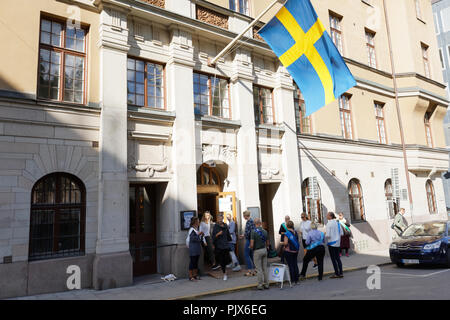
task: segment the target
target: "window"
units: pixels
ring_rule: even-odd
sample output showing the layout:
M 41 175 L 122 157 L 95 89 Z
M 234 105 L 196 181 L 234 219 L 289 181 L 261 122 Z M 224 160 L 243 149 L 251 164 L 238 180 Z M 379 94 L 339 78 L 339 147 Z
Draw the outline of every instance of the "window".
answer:
M 273 106 L 272 91 L 271 89 L 265 88 L 255 85 L 253 87 L 254 101 L 255 123 L 258 124 L 274 124 L 274 117 Z
M 433 184 L 431 180 L 428 180 L 426 183 L 426 187 L 427 199 L 429 211 L 430 214 L 436 214 L 437 212 L 437 208 L 436 204 L 435 193 Z
M 194 72 L 193 76 L 194 94 L 194 108 L 196 114 L 215 116 L 222 118 L 229 119 L 231 118 L 231 114 L 229 100 L 229 85 L 228 80 L 212 76 L 202 74 Z
M 441 67 L 444 71 L 445 67 L 445 63 L 443 55 L 443 52 L 441 48 L 439 50 L 439 54 L 441 65 Z
M 366 45 L 368 57 L 368 62 L 369 66 L 373 68 L 377 68 L 377 64 L 375 48 L 375 42 L 374 37 L 375 39 L 375 33 L 366 29 L 365 33 L 366 41 Z
M 127 63 L 127 90 L 128 94 L 127 97 L 128 104 L 143 107 L 148 107 L 152 108 L 165 109 L 165 102 L 164 69 L 162 65 L 131 58 L 128 58 Z
M 434 19 L 435 27 L 435 31 L 436 35 L 439 35 L 440 34 L 440 30 L 439 21 L 437 13 L 434 13 Z
M 341 54 L 342 56 L 343 52 L 342 31 L 341 27 L 341 23 L 342 17 L 338 17 L 337 15 L 330 13 L 330 31 L 333 42 L 336 46 Z
M 249 15 L 249 9 L 248 0 L 229 0 L 229 4 L 230 10 L 231 10 L 247 15 Z
M 422 20 L 421 8 L 420 4 L 420 0 L 415 0 L 416 16 L 417 18 Z
M 350 97 L 347 95 L 342 95 L 339 99 L 339 105 L 340 115 L 342 134 L 344 138 L 349 139 L 353 139 L 352 123 L 351 110 L 350 101 Z
M 361 220 L 365 220 L 364 205 L 362 190 L 359 180 L 355 179 L 352 179 L 349 183 L 348 189 L 349 195 L 350 209 L 352 220 L 360 221 Z
M 86 205 L 84 185 L 80 180 L 71 175 L 63 173 L 56 173 L 45 176 L 34 185 L 32 191 L 30 234 L 29 260 L 36 260 L 59 257 L 72 256 L 76 256 L 84 253 L 85 227 L 85 209 Z
M 323 222 L 322 211 L 321 194 L 320 187 L 315 178 L 306 178 L 302 184 L 303 212 L 307 213 L 310 220 L 317 223 L 322 224 Z M 315 198 L 311 189 L 315 187 L 317 189 L 315 193 L 317 194 Z M 311 185 L 315 182 L 315 186 Z
M 431 127 L 430 121 L 431 117 L 431 113 L 430 112 L 426 112 L 424 118 L 425 129 L 427 144 L 427 146 L 432 148 L 433 147 L 433 143 Z
M 311 134 L 311 121 L 310 117 L 306 117 L 306 109 L 304 100 L 301 92 L 297 85 L 294 83 L 295 86 L 294 95 L 295 114 L 296 118 L 296 128 L 298 133 L 306 133 Z
M 429 78 L 431 77 L 429 60 L 428 55 L 428 46 L 424 44 L 421 44 L 422 54 L 423 61 L 424 67 L 425 76 Z
M 46 18 L 42 18 L 40 28 L 39 62 L 38 81 L 38 98 L 43 99 L 47 99 L 82 104 L 86 103 L 85 91 L 86 85 L 85 64 L 86 66 L 86 38 L 87 30 L 62 23 L 58 21 Z
M 207 164 L 202 164 L 197 172 L 197 185 L 202 186 L 216 186 L 221 187 L 221 181 L 220 176 L 216 168 L 211 167 Z
M 384 144 L 388 143 L 387 142 L 386 131 L 385 127 L 384 110 L 384 105 L 380 103 L 376 102 L 374 103 L 375 109 L 375 113 L 377 126 L 377 130 L 379 143 Z
M 394 219 L 395 216 L 398 212 L 398 205 L 397 200 L 398 199 L 394 198 L 393 191 L 392 181 L 393 180 L 389 179 L 385 181 L 385 197 L 387 205 L 388 211 L 388 212 L 390 219 Z
M 450 31 L 450 7 L 448 7 L 446 8 L 441 10 L 441 14 L 442 30 L 443 33 Z

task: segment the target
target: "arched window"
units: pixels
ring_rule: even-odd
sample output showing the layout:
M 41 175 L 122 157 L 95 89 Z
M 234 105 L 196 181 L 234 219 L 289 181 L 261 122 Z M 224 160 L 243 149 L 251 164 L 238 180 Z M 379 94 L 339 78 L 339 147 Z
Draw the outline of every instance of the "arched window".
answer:
M 365 220 L 364 205 L 362 190 L 359 180 L 355 179 L 352 179 L 349 183 L 348 187 L 350 207 L 351 216 L 352 220 Z
M 393 191 L 392 183 L 391 179 L 387 179 L 385 183 L 384 190 L 385 188 L 385 196 L 389 215 L 390 219 L 393 219 L 398 212 L 398 207 L 397 200 L 394 198 Z
M 435 193 L 433 184 L 431 180 L 429 180 L 426 182 L 426 186 L 427 200 L 430 214 L 435 214 L 437 213 L 437 209 L 435 197 Z
M 72 175 L 64 173 L 53 173 L 42 178 L 35 184 L 32 190 L 30 222 L 30 233 L 29 260 L 37 260 L 51 258 L 70 256 L 76 256 L 84 253 L 85 247 L 85 217 L 86 201 L 85 188 L 83 184 L 79 179 Z
M 315 196 L 310 188 L 315 188 L 312 186 L 313 180 L 310 178 L 306 178 L 302 184 L 303 211 L 308 214 L 308 216 L 311 221 L 318 222 L 319 224 L 323 224 L 322 212 L 321 193 L 319 184 L 317 182 L 316 185 L 317 191 Z

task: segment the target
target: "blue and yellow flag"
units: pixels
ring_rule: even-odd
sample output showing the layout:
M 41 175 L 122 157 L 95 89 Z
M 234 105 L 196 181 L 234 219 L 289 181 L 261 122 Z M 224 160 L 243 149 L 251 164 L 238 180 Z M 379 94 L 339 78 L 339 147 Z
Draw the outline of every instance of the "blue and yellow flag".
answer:
M 355 80 L 336 47 L 318 17 L 312 5 L 310 0 L 288 0 L 272 20 L 261 29 L 259 33 L 272 49 L 298 85 L 304 97 L 306 108 L 307 116 L 335 100 L 348 90 L 356 85 Z

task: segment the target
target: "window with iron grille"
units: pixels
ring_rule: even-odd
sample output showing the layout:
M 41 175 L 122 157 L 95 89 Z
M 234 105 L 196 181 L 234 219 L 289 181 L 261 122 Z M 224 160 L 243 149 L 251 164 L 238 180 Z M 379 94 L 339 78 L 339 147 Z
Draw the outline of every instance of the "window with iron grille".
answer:
M 249 15 L 249 7 L 248 0 L 229 0 L 229 6 L 230 10 L 231 10 L 247 15 Z
M 341 54 L 342 56 L 343 52 L 343 48 L 342 31 L 341 25 L 342 17 L 338 17 L 338 16 L 330 12 L 330 17 L 329 15 L 330 21 L 330 31 L 333 42 L 336 46 Z
M 368 62 L 369 66 L 373 68 L 377 68 L 377 64 L 375 46 L 375 33 L 366 29 L 365 32 L 366 41 L 366 45 L 368 57 Z
M 435 214 L 437 213 L 437 209 L 436 202 L 435 193 L 433 184 L 431 180 L 428 180 L 426 183 L 426 187 L 427 199 L 429 211 L 430 214 Z
M 350 209 L 352 220 L 359 221 L 365 220 L 364 205 L 362 190 L 359 180 L 355 179 L 352 179 L 349 183 L 348 189 L 349 195 Z
M 197 114 L 214 116 L 226 119 L 231 119 L 231 115 L 229 89 L 229 80 L 213 76 L 194 72 L 193 75 L 194 101 L 194 105 L 195 113 Z
M 306 117 L 306 109 L 304 100 L 301 92 L 297 85 L 294 83 L 295 87 L 294 94 L 294 101 L 295 109 L 296 125 L 297 133 L 302 133 L 311 134 L 311 121 L 310 117 Z
M 30 221 L 30 233 L 29 260 L 37 260 L 61 257 L 84 255 L 85 245 L 85 217 L 86 201 L 85 188 L 82 182 L 77 178 L 69 174 L 61 173 L 55 173 L 46 176 L 38 181 L 34 186 L 32 190 L 32 197 Z
M 352 118 L 350 102 L 350 96 L 346 95 L 342 95 L 339 99 L 339 108 L 340 112 L 341 128 L 343 137 L 347 139 L 353 139 Z
M 384 104 L 383 104 L 376 102 L 374 104 L 375 108 L 375 112 L 377 128 L 378 139 L 379 143 L 383 144 L 387 144 L 386 130 L 385 125 L 384 108 Z
M 258 124 L 275 124 L 274 115 L 273 100 L 272 93 L 272 89 L 266 88 L 260 86 L 254 85 L 253 87 L 254 101 L 255 123 Z
M 39 66 L 38 77 L 38 98 L 81 104 L 86 104 L 86 48 L 87 28 L 75 25 L 67 24 L 57 20 L 43 17 L 40 22 Z
M 127 63 L 127 100 L 128 104 L 140 107 L 147 107 L 151 108 L 164 109 L 166 108 L 165 101 L 165 88 L 164 69 L 163 65 L 132 58 L 128 58 Z

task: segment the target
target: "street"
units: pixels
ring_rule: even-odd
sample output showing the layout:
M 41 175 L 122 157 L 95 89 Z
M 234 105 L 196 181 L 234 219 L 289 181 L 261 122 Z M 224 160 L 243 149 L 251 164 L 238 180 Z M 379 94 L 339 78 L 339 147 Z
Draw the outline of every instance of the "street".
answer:
M 351 300 L 406 299 L 437 300 L 450 299 L 450 268 L 421 266 L 408 266 L 404 268 L 399 268 L 394 265 L 381 266 L 380 289 L 369 290 L 367 286 L 367 281 L 374 273 L 368 274 L 366 270 L 362 270 L 350 272 L 344 274 L 344 279 L 331 279 L 327 275 L 321 283 L 315 278 L 303 281 L 298 285 L 291 288 L 287 282 L 282 289 L 278 287 L 271 286 L 270 290 L 249 290 L 236 292 L 228 294 L 204 297 L 204 300 L 228 300 L 232 301 L 245 300 L 318 300 L 336 299 Z

